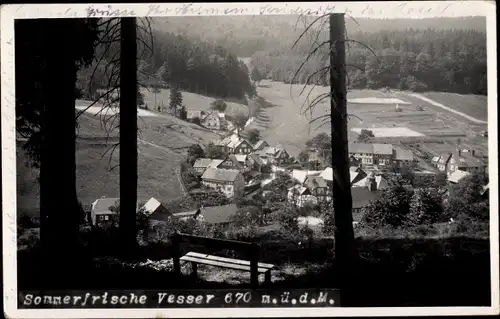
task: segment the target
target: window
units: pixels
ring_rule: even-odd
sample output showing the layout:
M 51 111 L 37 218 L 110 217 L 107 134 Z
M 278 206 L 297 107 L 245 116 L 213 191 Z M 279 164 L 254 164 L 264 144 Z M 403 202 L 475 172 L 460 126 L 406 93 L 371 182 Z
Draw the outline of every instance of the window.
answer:
M 107 215 L 105 215 L 104 218 L 104 220 L 108 221 L 109 220 L 109 216 Z

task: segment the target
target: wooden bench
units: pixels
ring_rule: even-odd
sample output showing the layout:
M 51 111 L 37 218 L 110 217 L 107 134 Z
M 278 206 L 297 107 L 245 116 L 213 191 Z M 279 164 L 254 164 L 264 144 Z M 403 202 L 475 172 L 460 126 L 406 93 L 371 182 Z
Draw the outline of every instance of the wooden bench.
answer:
M 217 267 L 245 271 L 251 273 L 251 283 L 253 287 L 257 288 L 259 275 L 264 274 L 266 283 L 271 283 L 271 272 L 274 268 L 274 264 L 263 263 L 257 262 L 260 255 L 260 248 L 258 244 L 229 240 L 225 240 L 209 238 L 185 234 L 177 234 L 172 237 L 173 253 L 174 271 L 180 274 L 180 261 L 189 262 L 192 264 L 192 275 L 197 277 L 197 265 L 200 264 Z M 203 246 L 204 250 L 215 251 L 225 249 L 229 249 L 241 252 L 250 260 L 244 260 L 217 256 L 203 252 L 189 251 L 183 255 L 181 248 L 182 243 L 189 247 L 196 246 Z

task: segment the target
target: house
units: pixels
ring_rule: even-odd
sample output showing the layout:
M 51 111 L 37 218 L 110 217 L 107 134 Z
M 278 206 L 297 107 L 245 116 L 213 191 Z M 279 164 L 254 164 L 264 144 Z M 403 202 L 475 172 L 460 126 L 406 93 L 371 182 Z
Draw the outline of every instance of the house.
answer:
M 378 144 L 356 143 L 349 143 L 349 153 L 351 165 L 361 164 L 364 165 L 378 165 L 383 166 L 388 165 L 392 163 L 394 156 L 394 152 L 392 144 Z
M 207 168 L 218 168 L 219 166 L 224 160 L 205 158 L 198 158 L 193 165 L 193 167 L 197 173 L 202 174 L 204 173 Z
M 290 156 L 286 150 L 282 147 L 279 146 L 275 147 L 267 147 L 255 153 L 260 156 L 264 163 L 269 164 L 281 164 L 289 160 Z
M 242 167 L 245 172 L 251 170 L 252 168 L 253 162 L 250 162 L 249 158 L 249 154 L 237 154 L 235 155 L 234 155 L 237 161 Z
M 307 176 L 307 177 L 303 185 L 308 189 L 310 190 L 311 194 L 317 198 L 319 200 L 323 200 L 327 199 L 330 195 L 329 188 L 325 180 L 320 176 Z
M 348 153 L 353 156 L 355 160 L 359 162 L 363 165 L 373 165 L 374 163 L 373 148 L 372 144 L 360 143 L 350 143 L 349 146 Z
M 112 208 L 119 206 L 120 198 L 100 198 L 93 202 L 91 206 L 91 210 L 90 219 L 92 225 L 105 224 L 112 224 L 116 219 L 118 215 L 117 211 Z
M 374 175 L 372 171 L 370 174 L 366 175 L 366 177 L 354 183 L 352 183 L 352 187 L 371 187 L 374 186 L 370 184 L 374 179 L 376 189 L 378 190 L 382 190 L 388 187 L 389 186 L 388 182 L 383 176 L 379 175 Z
M 241 172 L 237 170 L 222 169 L 214 168 L 207 168 L 201 177 L 203 185 L 218 190 L 222 191 L 227 197 L 240 196 L 244 194 L 245 181 L 243 176 Z
M 144 214 L 150 218 L 155 219 L 157 219 L 154 217 L 162 215 L 162 219 L 165 216 L 170 216 L 171 214 L 169 210 L 159 201 L 153 197 L 152 197 L 144 204 L 142 208 L 144 212 Z
M 350 181 L 351 185 L 361 180 L 366 177 L 367 174 L 360 168 L 359 167 L 351 166 L 349 170 L 350 177 Z M 321 176 L 327 183 L 330 186 L 333 181 L 333 171 L 331 167 L 327 167 L 321 172 L 319 176 Z
M 372 144 L 373 150 L 374 165 L 383 166 L 392 164 L 393 157 L 394 153 L 393 146 L 390 144 Z
M 315 204 L 317 203 L 317 199 L 312 195 L 309 189 L 301 185 L 296 185 L 288 189 L 288 192 L 287 197 L 289 201 L 293 203 L 299 207 L 303 207 L 307 203 Z
M 202 122 L 208 114 L 206 111 L 200 110 L 187 110 L 187 120 L 191 122 L 195 121 L 195 119 L 199 119 L 200 123 L 202 123 Z
M 238 210 L 237 206 L 234 204 L 228 204 L 228 205 L 205 207 L 201 207 L 196 213 L 195 218 L 199 221 L 209 226 L 218 226 L 227 227 L 232 221 Z
M 269 145 L 266 141 L 262 140 L 258 140 L 253 146 L 253 152 L 263 150 L 264 148 L 269 147 Z
M 400 147 L 395 147 L 394 150 L 394 157 L 393 159 L 394 163 L 398 165 L 409 164 L 416 162 L 416 158 L 411 150 L 407 150 Z
M 225 159 L 216 167 L 213 168 L 226 169 L 231 169 L 241 171 L 243 171 L 244 167 L 238 160 L 236 157 L 236 155 L 231 154 L 229 155 L 228 155 L 226 159 Z
M 213 111 L 204 117 L 202 121 L 202 125 L 211 130 L 216 131 L 225 131 L 230 130 L 230 124 L 228 120 L 226 119 L 225 114 L 217 111 Z
M 227 137 L 222 140 L 215 143 L 214 144 L 221 148 L 221 150 L 227 153 L 234 154 L 249 154 L 253 152 L 253 148 L 249 142 L 235 134 Z
M 308 176 L 318 176 L 323 172 L 321 171 L 315 171 L 303 170 L 293 169 L 291 174 L 292 178 L 299 182 L 301 184 L 303 184 L 306 180 Z
M 266 165 L 265 164 L 261 158 L 256 154 L 249 154 L 247 157 L 247 167 L 252 170 L 255 170 L 259 172 L 262 172 L 262 168 Z
M 476 156 L 475 150 L 459 149 L 451 152 L 445 153 L 439 156 L 439 159 L 436 161 L 438 170 L 445 173 L 449 176 L 455 171 L 459 170 L 471 173 L 483 174 L 487 173 L 487 165 L 485 161 L 481 158 Z
M 351 190 L 352 201 L 353 219 L 357 219 L 361 216 L 361 212 L 363 208 L 367 207 L 371 202 L 379 198 L 380 193 L 377 189 L 373 188 L 363 187 L 352 187 Z

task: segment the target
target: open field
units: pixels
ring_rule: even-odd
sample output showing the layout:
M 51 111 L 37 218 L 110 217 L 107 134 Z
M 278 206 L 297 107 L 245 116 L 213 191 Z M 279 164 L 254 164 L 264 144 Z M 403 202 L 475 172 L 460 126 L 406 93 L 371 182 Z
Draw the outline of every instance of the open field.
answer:
M 210 103 L 216 99 L 198 94 L 183 91 L 182 94 L 184 104 L 188 110 L 202 110 L 206 111 L 210 109 Z M 153 105 L 163 105 L 164 109 L 168 109 L 168 106 L 170 102 L 170 90 L 166 89 L 161 89 L 159 93 L 156 93 L 156 98 L 154 93 L 150 90 L 142 89 L 141 91 L 144 95 L 144 101 L 148 107 L 148 109 L 153 109 Z M 238 113 L 242 113 L 248 116 L 248 109 L 246 105 L 239 103 L 234 102 L 230 101 L 226 101 L 228 106 L 226 112 L 229 115 L 234 115 Z
M 487 148 L 487 139 L 480 137 L 479 133 L 486 130 L 486 125 L 471 121 L 464 117 L 410 95 L 405 92 L 383 92 L 375 90 L 354 90 L 348 93 L 348 131 L 350 141 L 355 141 L 358 135 L 354 130 L 364 128 L 381 132 L 375 140 L 392 143 L 418 141 L 422 142 L 445 141 L 456 143 L 457 139 L 481 149 Z M 260 97 L 264 100 L 263 107 L 251 126 L 261 130 L 261 135 L 271 144 L 280 144 L 286 147 L 292 155 L 296 156 L 304 146 L 306 141 L 320 132 L 330 132 L 330 125 L 328 117 L 330 102 L 326 99 L 316 105 L 314 110 L 307 110 L 308 102 L 312 103 L 316 97 L 329 91 L 329 87 L 319 87 L 307 86 L 301 96 L 302 85 L 292 85 L 269 81 L 262 81 L 257 89 Z M 478 101 L 477 109 L 485 108 L 485 99 L 471 96 L 466 101 Z M 462 109 L 466 108 L 473 102 L 466 102 Z M 396 102 L 400 111 L 396 111 L 396 105 L 392 102 Z
M 180 163 L 185 157 L 186 148 L 195 143 L 205 145 L 218 136 L 194 124 L 188 123 L 168 115 L 147 112 L 139 116 L 138 124 L 140 131 L 138 149 L 138 200 L 143 201 L 153 197 L 163 201 L 168 201 L 183 196 L 178 173 Z M 95 117 L 91 114 L 85 113 L 79 117 L 79 124 L 77 144 L 77 192 L 82 204 L 88 205 L 100 196 L 119 197 L 119 170 L 118 166 L 113 171 L 108 170 L 119 163 L 119 146 L 111 153 L 113 145 L 118 142 L 118 130 L 106 132 L 99 116 Z M 19 148 L 17 162 L 18 208 L 19 213 L 37 214 L 39 205 L 38 188 L 35 180 L 36 172 L 24 165 L 25 157 L 23 151 Z M 89 105 L 87 101 L 78 101 L 76 106 Z
M 488 109 L 487 96 L 473 95 L 463 95 L 454 93 L 436 92 L 428 92 L 420 94 L 435 101 L 443 104 L 449 107 L 468 115 L 480 120 L 487 121 L 488 119 Z

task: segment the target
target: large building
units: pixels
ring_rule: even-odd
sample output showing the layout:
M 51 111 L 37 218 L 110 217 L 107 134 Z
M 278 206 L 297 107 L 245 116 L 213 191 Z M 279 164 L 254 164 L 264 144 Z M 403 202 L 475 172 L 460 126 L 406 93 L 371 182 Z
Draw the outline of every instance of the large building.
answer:
M 458 170 L 470 173 L 482 174 L 486 174 L 488 167 L 486 161 L 476 155 L 474 150 L 462 149 L 458 149 L 451 152 L 447 152 L 433 158 L 433 164 L 437 167 L 440 172 L 446 173 L 447 176 L 449 176 L 453 173 Z
M 241 172 L 237 170 L 211 168 L 207 168 L 201 177 L 203 185 L 214 189 L 219 190 L 223 193 L 228 197 L 241 196 L 244 194 L 245 181 L 243 176 Z
M 394 156 L 394 150 L 391 144 L 379 144 L 357 143 L 349 143 L 349 155 L 356 159 L 360 164 L 369 166 L 374 165 L 382 166 L 392 164 Z

